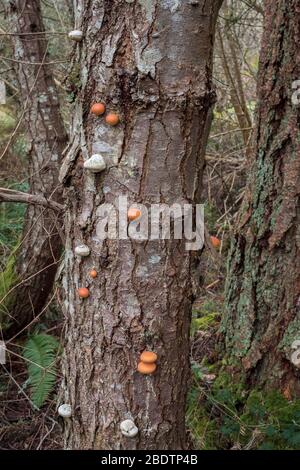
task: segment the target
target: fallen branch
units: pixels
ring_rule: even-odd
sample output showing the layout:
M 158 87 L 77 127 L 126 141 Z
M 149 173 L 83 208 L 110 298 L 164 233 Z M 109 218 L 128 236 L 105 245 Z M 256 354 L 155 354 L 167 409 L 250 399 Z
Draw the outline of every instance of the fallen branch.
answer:
M 0 188 L 0 202 L 16 202 L 39 205 L 50 208 L 56 211 L 61 212 L 64 210 L 64 206 L 55 201 L 46 198 L 42 196 L 36 195 L 31 194 L 5 188 Z

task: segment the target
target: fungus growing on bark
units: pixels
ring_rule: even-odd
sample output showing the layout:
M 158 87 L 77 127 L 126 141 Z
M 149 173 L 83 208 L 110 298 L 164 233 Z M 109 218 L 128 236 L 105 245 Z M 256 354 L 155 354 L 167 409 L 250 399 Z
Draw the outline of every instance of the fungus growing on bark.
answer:
M 141 211 L 138 209 L 134 208 L 130 208 L 128 211 L 128 218 L 131 222 L 132 221 L 140 217 L 141 215 Z
M 74 30 L 70 32 L 69 31 L 68 37 L 72 40 L 76 42 L 80 42 L 83 38 L 83 34 L 82 31 L 78 30 Z
M 83 287 L 78 289 L 78 293 L 81 298 L 85 298 L 89 297 L 89 290 L 87 288 Z
M 90 277 L 95 278 L 97 277 L 97 271 L 94 269 L 92 269 L 89 274 L 90 274 Z
M 292 348 L 294 351 L 291 356 L 291 361 L 295 367 L 300 368 L 300 340 L 295 340 L 292 344 Z
M 148 364 L 155 363 L 157 360 L 157 354 L 153 352 L 149 351 L 144 351 L 140 356 L 140 361 L 141 361 Z
M 155 373 L 156 367 L 157 367 L 155 363 L 145 363 L 141 361 L 141 362 L 138 363 L 137 370 L 142 374 L 148 375 L 153 373 L 154 371 Z
M 106 166 L 106 164 L 101 154 L 93 154 L 89 159 L 84 162 L 84 168 L 94 173 L 97 173 L 102 171 L 105 170 Z
M 106 123 L 112 126 L 114 126 L 118 124 L 120 120 L 119 116 L 117 114 L 113 113 L 108 113 L 105 119 Z
M 71 417 L 72 413 L 72 409 L 70 404 L 63 404 L 58 407 L 58 413 L 62 418 L 67 419 Z
M 90 113 L 97 115 L 95 116 L 99 116 L 103 114 L 104 114 L 106 107 L 105 109 L 105 104 L 101 103 L 97 103 L 93 104 L 90 111 L 92 112 Z
M 128 419 L 125 420 L 120 423 L 120 429 L 122 434 L 127 437 L 133 438 L 134 437 L 138 434 L 138 429 L 134 422 L 132 420 Z
M 217 237 L 213 236 L 211 236 L 210 239 L 213 246 L 213 247 L 218 248 L 220 247 L 221 243 L 221 242 Z
M 82 244 L 75 247 L 75 254 L 79 256 L 84 257 L 89 256 L 90 252 L 90 248 L 86 245 Z

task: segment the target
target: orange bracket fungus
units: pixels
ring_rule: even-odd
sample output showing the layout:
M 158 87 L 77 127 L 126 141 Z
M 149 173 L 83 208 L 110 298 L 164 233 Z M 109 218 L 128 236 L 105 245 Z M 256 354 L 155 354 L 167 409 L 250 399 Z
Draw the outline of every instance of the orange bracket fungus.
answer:
M 89 297 L 89 290 L 86 288 L 79 288 L 78 291 L 78 293 L 81 298 L 85 298 Z
M 96 114 L 94 115 L 99 116 L 103 114 L 104 114 L 105 110 L 106 109 L 104 104 L 102 103 L 96 103 L 94 104 L 93 104 L 90 110 L 92 114 Z
M 221 242 L 217 237 L 213 236 L 211 236 L 210 239 L 213 246 L 213 247 L 218 248 L 220 247 L 221 243 Z
M 113 113 L 108 113 L 105 119 L 106 123 L 112 126 L 114 126 L 118 124 L 120 120 L 119 116 L 117 114 Z
M 141 373 L 144 374 L 151 374 L 155 371 L 157 366 L 156 366 L 155 362 L 157 361 L 157 354 L 153 352 L 149 351 L 144 351 L 140 356 L 140 361 L 138 364 L 137 370 Z
M 157 357 L 158 358 L 156 353 L 149 351 L 144 351 L 140 356 L 140 360 L 145 363 L 149 364 L 154 363 L 157 361 Z
M 128 211 L 128 220 L 132 221 L 140 217 L 141 215 L 141 211 L 138 209 L 134 208 L 130 208 Z
M 105 170 L 106 166 L 106 164 L 101 154 L 93 154 L 89 159 L 84 162 L 84 168 L 94 173 L 97 173 L 102 171 Z
M 74 30 L 70 32 L 69 31 L 68 38 L 76 42 L 80 42 L 83 38 L 83 34 L 82 31 L 78 30 Z
M 153 373 L 154 371 L 155 373 L 156 367 L 157 367 L 155 363 L 148 364 L 143 362 L 139 362 L 137 368 L 138 371 L 142 374 L 148 375 Z
M 95 278 L 97 277 L 97 271 L 94 269 L 92 269 L 89 274 L 90 274 L 90 277 Z

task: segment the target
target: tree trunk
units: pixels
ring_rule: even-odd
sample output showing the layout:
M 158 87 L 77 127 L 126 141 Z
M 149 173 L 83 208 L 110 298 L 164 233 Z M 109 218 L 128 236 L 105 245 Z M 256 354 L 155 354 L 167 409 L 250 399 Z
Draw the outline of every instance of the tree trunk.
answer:
M 192 253 L 186 250 L 184 240 L 137 241 L 131 240 L 113 240 L 97 241 L 96 226 L 98 221 L 97 210 L 102 203 L 117 203 L 118 197 L 127 195 L 130 203 L 152 203 L 198 202 L 204 163 L 204 154 L 211 118 L 211 108 L 215 98 L 211 83 L 214 32 L 217 13 L 221 2 L 212 0 L 195 2 L 160 0 L 150 2 L 138 1 L 115 2 L 77 0 L 77 26 L 84 31 L 84 39 L 80 49 L 81 91 L 77 100 L 72 133 L 72 145 L 61 170 L 68 206 L 66 221 L 67 236 L 64 281 L 65 310 L 67 319 L 64 367 L 64 401 L 72 405 L 73 417 L 66 429 L 66 447 L 76 449 L 186 449 L 185 403 L 189 373 L 189 333 L 192 298 L 191 279 Z M 159 354 L 156 373 L 145 377 L 136 371 L 139 355 L 146 348 Z M 95 117 L 88 112 L 94 102 L 105 102 L 107 110 L 117 112 L 122 118 L 117 127 L 108 127 L 103 117 Z M 102 174 L 94 176 L 82 168 L 82 163 L 92 154 L 101 152 L 108 166 Z M 140 433 L 133 439 L 122 436 L 119 423 L 128 418 L 134 420 Z M 91 256 L 77 260 L 74 254 L 75 246 L 83 243 L 91 248 Z M 89 287 L 90 297 L 81 301 L 77 294 L 77 287 Z M 98 271 L 97 279 L 91 279 L 88 273 L 92 267 Z
M 23 106 L 24 118 L 30 146 L 28 155 L 29 167 L 29 192 L 36 196 L 45 197 L 54 201 L 61 201 L 62 193 L 58 179 L 59 165 L 62 152 L 67 142 L 67 137 L 59 110 L 59 101 L 51 67 L 43 64 L 49 62 L 47 50 L 48 45 L 44 33 L 44 27 L 41 14 L 40 0 L 18 0 L 10 2 L 10 12 L 13 30 L 23 35 L 14 37 L 14 59 L 20 62 L 15 67 Z M 21 245 L 18 251 L 16 268 L 18 283 L 12 294 L 13 302 L 10 306 L 10 313 L 13 318 L 13 323 L 9 331 L 11 335 L 29 323 L 35 316 L 41 312 L 52 289 L 58 262 L 61 254 L 62 244 L 60 229 L 62 225 L 61 217 L 57 212 L 38 205 L 29 205 L 26 214 Z M 40 35 L 32 34 L 41 31 Z
M 300 228 L 299 185 L 300 179 L 299 107 L 294 106 L 292 100 L 292 83 L 300 77 L 299 45 L 300 31 L 300 6 L 298 0 L 267 0 L 258 85 L 258 110 L 254 160 L 244 202 L 240 212 L 239 224 L 234 237 L 230 254 L 226 298 L 227 311 L 223 324 L 226 337 L 227 352 L 239 370 L 245 372 L 251 383 L 265 387 L 277 387 L 293 395 L 300 393 L 299 370 L 295 364 L 295 340 L 300 340 L 300 265 L 299 261 L 300 239 Z

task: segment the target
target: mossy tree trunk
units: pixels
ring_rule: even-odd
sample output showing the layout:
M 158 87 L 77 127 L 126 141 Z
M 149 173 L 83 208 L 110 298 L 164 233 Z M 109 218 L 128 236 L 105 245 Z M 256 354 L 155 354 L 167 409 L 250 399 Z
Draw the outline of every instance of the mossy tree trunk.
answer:
M 77 99 L 70 148 L 61 170 L 68 206 L 66 221 L 67 231 L 64 286 L 66 322 L 63 401 L 72 405 L 73 415 L 65 435 L 67 449 L 182 449 L 186 447 L 185 418 L 185 403 L 189 373 L 189 333 L 192 299 L 191 279 L 192 252 L 186 251 L 184 240 L 168 240 L 140 242 L 132 240 L 97 240 L 96 228 L 99 218 L 96 212 L 102 203 L 116 203 L 120 195 L 127 195 L 130 203 L 142 203 L 148 206 L 153 203 L 198 202 L 204 163 L 204 154 L 211 118 L 211 108 L 215 98 L 211 83 L 213 46 L 216 17 L 221 2 L 215 0 L 192 2 L 178 0 L 130 1 L 98 1 L 76 0 L 76 27 L 83 30 L 84 39 L 76 54 L 81 66 L 81 89 Z M 158 355 L 158 368 L 153 376 L 144 376 L 137 372 L 138 355 L 145 349 L 154 350 Z M 95 117 L 89 113 L 90 105 L 104 101 L 108 110 L 117 112 L 121 117 L 121 123 L 114 128 L 107 125 L 102 117 Z M 98 176 L 83 170 L 83 162 L 93 153 L 102 153 L 108 168 Z M 134 420 L 139 430 L 137 437 L 130 439 L 121 435 L 120 424 L 126 417 Z M 73 249 L 83 242 L 91 248 L 91 255 L 77 260 Z M 83 300 L 78 298 L 77 289 L 82 286 L 90 288 L 90 297 Z M 92 280 L 88 274 L 91 268 L 97 269 L 98 277 Z
M 300 372 L 293 359 L 293 342 L 300 339 L 300 219 L 299 193 L 300 183 L 300 109 L 292 103 L 293 82 L 300 77 L 300 54 L 299 50 L 300 28 L 300 5 L 298 0 L 267 0 L 258 85 L 258 105 L 254 153 L 251 172 L 229 258 L 226 298 L 227 313 L 222 324 L 226 339 L 227 353 L 238 371 L 243 371 L 251 383 L 265 387 L 276 387 L 285 392 L 287 396 L 300 395 Z
M 40 0 L 15 0 L 9 2 L 9 12 L 11 20 L 12 31 L 20 34 L 13 37 L 16 76 L 18 81 L 22 108 L 19 118 L 23 117 L 29 142 L 28 162 L 29 182 L 29 193 L 57 201 L 61 201 L 62 191 L 58 179 L 59 166 L 62 152 L 67 143 L 67 137 L 59 110 L 59 101 L 51 66 L 43 64 L 50 61 L 47 48 L 49 43 L 43 33 L 44 29 L 41 12 Z M 42 310 L 52 289 L 55 275 L 62 248 L 61 230 L 62 226 L 62 219 L 57 212 L 38 205 L 29 205 L 26 212 L 21 244 L 16 256 L 17 260 L 16 266 L 17 286 L 12 292 L 9 308 L 11 326 L 8 333 L 12 334 L 19 331 L 33 320 Z

